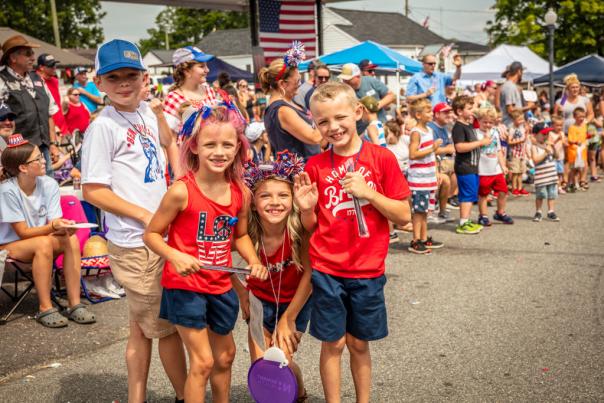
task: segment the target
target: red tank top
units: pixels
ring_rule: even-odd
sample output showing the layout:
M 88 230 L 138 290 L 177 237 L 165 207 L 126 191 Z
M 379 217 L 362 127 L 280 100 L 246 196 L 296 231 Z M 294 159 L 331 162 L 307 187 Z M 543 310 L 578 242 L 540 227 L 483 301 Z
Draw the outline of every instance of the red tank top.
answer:
M 260 250 L 258 254 L 262 264 L 267 266 L 270 277 L 266 281 L 262 281 L 252 278 L 248 278 L 248 289 L 257 297 L 267 302 L 276 303 L 275 295 L 279 292 L 279 275 L 282 269 L 281 286 L 281 290 L 279 299 L 279 303 L 289 303 L 293 299 L 299 284 L 303 271 L 297 268 L 292 259 L 292 252 L 290 239 L 287 236 L 285 241 L 281 246 L 273 255 L 268 257 L 268 265 L 263 250 Z
M 231 243 L 235 227 L 229 225 L 229 220 L 237 215 L 242 208 L 243 200 L 241 189 L 232 181 L 231 186 L 231 203 L 225 206 L 214 202 L 203 194 L 197 185 L 193 175 L 190 171 L 180 180 L 186 185 L 188 194 L 188 203 L 185 209 L 178 214 L 169 227 L 168 238 L 168 245 L 182 252 L 198 258 L 201 264 L 224 266 L 232 266 Z M 229 273 L 207 270 L 203 269 L 196 273 L 186 276 L 180 276 L 167 260 L 162 275 L 162 286 L 169 289 L 180 289 L 209 294 L 221 294 L 229 291 L 232 287 Z

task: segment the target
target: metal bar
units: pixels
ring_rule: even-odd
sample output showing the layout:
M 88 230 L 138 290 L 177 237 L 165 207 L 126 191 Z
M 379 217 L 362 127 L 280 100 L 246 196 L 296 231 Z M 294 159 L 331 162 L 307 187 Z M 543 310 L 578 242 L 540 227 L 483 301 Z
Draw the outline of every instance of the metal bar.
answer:
M 323 55 L 323 25 L 322 4 L 322 0 L 316 0 L 316 8 L 317 30 L 317 42 L 318 48 L 317 46 L 318 52 L 317 57 Z
M 554 100 L 554 90 L 553 75 L 554 53 L 554 34 L 555 26 L 553 25 L 548 26 L 549 32 L 549 94 L 550 114 L 554 113 L 553 112 Z

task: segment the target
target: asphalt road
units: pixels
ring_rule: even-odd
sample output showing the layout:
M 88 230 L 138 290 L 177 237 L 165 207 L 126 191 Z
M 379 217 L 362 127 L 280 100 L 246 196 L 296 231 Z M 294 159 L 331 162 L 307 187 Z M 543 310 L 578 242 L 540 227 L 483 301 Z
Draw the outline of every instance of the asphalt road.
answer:
M 438 401 L 510 401 L 604 401 L 604 282 L 603 217 L 604 183 L 584 193 L 561 196 L 557 209 L 562 222 L 532 223 L 533 198 L 520 198 L 510 203 L 508 210 L 516 220 L 515 226 L 494 225 L 476 236 L 455 235 L 451 224 L 434 227 L 431 233 L 447 246 L 429 256 L 410 255 L 403 244 L 392 246 L 387 263 L 388 283 L 386 287 L 390 335 L 384 340 L 372 343 L 373 371 L 372 402 Z M 97 402 L 126 401 L 126 372 L 124 359 L 127 318 L 124 299 L 92 306 L 100 322 L 91 326 L 70 325 L 67 329 L 53 330 L 43 328 L 26 316 L 34 313 L 35 299 L 33 295 L 16 318 L 0 329 L 0 401 L 43 402 Z M 303 370 L 311 402 L 323 401 L 318 368 L 320 344 L 307 334 L 296 357 Z M 239 322 L 235 331 L 238 350 L 233 373 L 233 402 L 251 402 L 246 386 L 246 374 L 249 366 L 244 323 Z M 155 353 L 149 383 L 149 402 L 172 402 L 174 397 Z M 344 401 L 354 401 L 354 387 L 346 368 L 343 389 Z M 347 356 L 342 365 L 347 368 Z

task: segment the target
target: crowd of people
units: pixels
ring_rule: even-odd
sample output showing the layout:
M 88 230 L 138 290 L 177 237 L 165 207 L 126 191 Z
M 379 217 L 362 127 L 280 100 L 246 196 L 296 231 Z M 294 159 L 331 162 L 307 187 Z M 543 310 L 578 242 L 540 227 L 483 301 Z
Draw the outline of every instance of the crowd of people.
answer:
M 103 212 L 111 271 L 127 294 L 130 329 L 126 354 L 129 402 L 144 402 L 153 339 L 159 339 L 159 355 L 178 401 L 203 401 L 209 380 L 214 401 L 228 402 L 235 346 L 232 333 L 240 311 L 252 327 L 253 305 L 261 308 L 262 337 L 258 339 L 250 329 L 249 348 L 251 362 L 261 358 L 270 345 L 282 349 L 298 383 L 297 402 L 307 399 L 302 370 L 293 359 L 305 329 L 322 342 L 320 370 L 326 401 L 340 402 L 341 355 L 347 347 L 358 402 L 369 402 L 371 383 L 370 342 L 388 336 L 385 296 L 385 259 L 391 242 L 399 242 L 398 231 L 412 233 L 408 251 L 424 255 L 445 245 L 430 235 L 429 226 L 455 221 L 450 211 L 459 210 L 457 234 L 477 234 L 494 222 L 515 223 L 505 208 L 510 197 L 529 197 L 526 183 L 534 183 L 535 220 L 559 221 L 554 204 L 559 194 L 585 190 L 599 181 L 598 168 L 604 162 L 601 145 L 604 100 L 581 95 L 582 85 L 574 74 L 566 77 L 564 91 L 554 103 L 541 93 L 537 103 L 524 102 L 520 88 L 523 66 L 513 61 L 503 74 L 503 85 L 488 81 L 471 88 L 455 88 L 463 67 L 460 58 L 454 58 L 455 74 L 438 73 L 436 55 L 423 57 L 423 70 L 412 77 L 400 105 L 395 94 L 376 75 L 377 66 L 369 60 L 343 65 L 337 77 L 328 66 L 315 61 L 304 84 L 298 66 L 303 58 L 303 48 L 295 42 L 291 50 L 259 71 L 260 93 L 244 81 L 234 83 L 224 74 L 216 83 L 207 83 L 208 61 L 215 57 L 189 45 L 173 53 L 174 83 L 165 96 L 153 98 L 139 48 L 126 40 L 113 40 L 98 47 L 94 81 L 89 81 L 86 69 L 76 69 L 74 83 L 62 101 L 55 72 L 58 61 L 48 54 L 39 55 L 34 72 L 34 45 L 18 35 L 4 42 L 0 74 L 0 131 L 4 182 L 0 185 L 0 248 L 12 258 L 31 263 L 40 307 L 35 319 L 46 327 L 64 327 L 68 322 L 93 323 L 96 317 L 80 302 L 80 247 L 70 220 L 61 218 L 59 182 L 81 177 L 83 198 Z M 53 260 L 62 253 L 69 306 L 63 312 L 52 306 L 50 297 Z M 60 148 L 63 138 L 83 137 L 81 156 L 68 168 L 68 152 Z M 231 267 L 233 248 L 248 264 L 246 279 L 223 270 Z M 478 219 L 472 220 L 473 204 L 478 204 Z

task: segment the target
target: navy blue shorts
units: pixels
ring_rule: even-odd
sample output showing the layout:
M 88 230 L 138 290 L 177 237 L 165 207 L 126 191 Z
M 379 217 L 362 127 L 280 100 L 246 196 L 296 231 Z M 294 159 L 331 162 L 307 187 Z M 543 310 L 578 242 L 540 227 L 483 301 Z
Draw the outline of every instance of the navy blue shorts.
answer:
M 474 202 L 478 201 L 479 183 L 479 176 L 476 174 L 468 174 L 464 175 L 457 175 L 458 187 L 458 202 Z
M 168 289 L 164 288 L 163 290 L 160 308 L 160 318 L 167 320 L 173 324 L 189 328 L 203 329 L 207 327 L 214 332 L 221 335 L 226 335 L 230 333 L 235 326 L 239 311 L 239 301 L 236 293 L 234 289 L 222 294 L 213 295 L 178 289 Z
M 275 320 L 275 316 L 277 304 L 260 299 L 263 306 L 263 322 L 264 328 L 268 330 L 271 335 L 274 331 L 276 325 Z M 303 333 L 306 332 L 311 314 L 311 303 L 309 299 L 305 304 L 300 311 L 295 321 L 296 325 L 296 330 Z M 284 312 L 288 309 L 289 303 L 281 303 L 278 307 L 279 308 L 278 317 L 280 319 Z
M 383 275 L 377 278 L 363 279 L 345 278 L 334 276 L 313 270 L 312 277 L 313 292 L 311 296 L 312 304 L 310 334 L 321 341 L 330 342 L 339 340 L 348 333 L 361 340 L 368 341 L 381 339 L 387 336 L 388 332 L 387 323 L 387 315 L 384 296 L 384 287 L 387 278 Z

